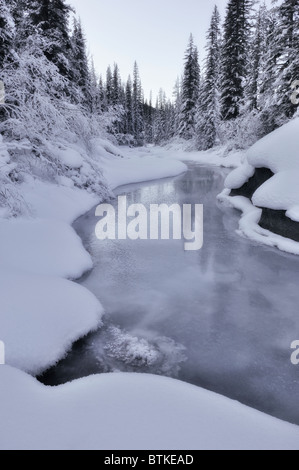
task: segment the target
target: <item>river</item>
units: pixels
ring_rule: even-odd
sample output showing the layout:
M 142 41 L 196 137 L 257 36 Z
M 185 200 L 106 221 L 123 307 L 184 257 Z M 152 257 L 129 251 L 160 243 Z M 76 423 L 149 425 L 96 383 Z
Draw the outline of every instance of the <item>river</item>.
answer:
M 224 395 L 284 420 L 299 424 L 299 367 L 291 364 L 291 343 L 299 337 L 299 291 L 298 280 L 299 258 L 255 243 L 236 234 L 239 216 L 238 212 L 217 203 L 216 197 L 223 187 L 223 182 L 228 170 L 189 164 L 189 171 L 178 177 L 118 188 L 116 195 L 127 194 L 128 203 L 156 204 L 204 204 L 204 246 L 200 251 L 186 252 L 182 241 L 166 241 L 96 240 L 95 233 L 96 218 L 94 209 L 77 221 L 74 226 L 94 260 L 94 269 L 80 280 L 81 284 L 90 290 L 99 298 L 105 309 L 104 326 L 99 331 L 76 343 L 67 358 L 41 378 L 45 384 L 55 385 L 95 373 L 122 371 L 154 373 L 177 378 Z

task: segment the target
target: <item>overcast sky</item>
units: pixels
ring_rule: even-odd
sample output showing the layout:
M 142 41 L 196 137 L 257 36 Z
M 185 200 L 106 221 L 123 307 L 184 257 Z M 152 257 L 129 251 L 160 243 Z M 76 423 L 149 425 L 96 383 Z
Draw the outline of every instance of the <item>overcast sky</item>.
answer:
M 204 53 L 206 31 L 209 27 L 211 15 L 215 4 L 218 6 L 223 20 L 225 12 L 227 0 L 73 0 L 69 0 L 70 4 L 76 8 L 77 14 L 81 19 L 85 30 L 89 52 L 93 57 L 97 71 L 105 75 L 107 66 L 116 62 L 119 66 L 122 78 L 127 79 L 128 74 L 132 73 L 134 61 L 138 63 L 143 86 L 146 98 L 153 91 L 154 99 L 161 87 L 166 91 L 167 95 L 171 97 L 175 80 L 182 71 L 184 54 L 190 33 L 194 34 L 195 40 L 199 48 L 202 61 Z

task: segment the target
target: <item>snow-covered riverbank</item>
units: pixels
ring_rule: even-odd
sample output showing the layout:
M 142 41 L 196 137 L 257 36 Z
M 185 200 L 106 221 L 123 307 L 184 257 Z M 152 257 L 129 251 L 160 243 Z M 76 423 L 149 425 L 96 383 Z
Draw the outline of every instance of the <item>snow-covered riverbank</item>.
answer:
M 140 449 L 217 449 L 299 449 L 299 428 L 267 416 L 227 399 L 184 383 L 159 377 L 127 374 L 93 376 L 54 389 L 45 387 L 24 372 L 37 374 L 61 358 L 76 339 L 100 325 L 103 310 L 98 300 L 87 290 L 70 281 L 92 267 L 92 261 L 84 249 L 80 240 L 69 224 L 77 217 L 98 203 L 99 198 L 81 189 L 75 188 L 67 179 L 61 179 L 61 186 L 27 177 L 20 190 L 34 218 L 21 218 L 12 221 L 0 220 L 2 266 L 0 270 L 0 292 L 2 303 L 0 314 L 0 338 L 6 345 L 6 366 L 0 366 L 0 412 L 1 416 L 0 449 Z M 178 175 L 187 167 L 176 158 L 166 159 L 167 151 L 159 149 L 125 150 L 112 155 L 102 146 L 100 160 L 104 175 L 111 189 L 121 184 Z
M 100 326 L 103 310 L 98 300 L 89 292 L 70 280 L 80 278 L 84 272 L 92 268 L 92 260 L 84 248 L 81 241 L 70 224 L 101 201 L 100 196 L 82 189 L 76 188 L 71 179 L 60 177 L 58 183 L 54 184 L 25 174 L 23 183 L 16 187 L 23 200 L 23 206 L 27 205 L 29 214 L 15 219 L 0 218 L 0 236 L 1 240 L 0 255 L 1 260 L 0 275 L 0 296 L 2 300 L 2 306 L 0 314 L 0 338 L 6 345 L 6 363 L 34 374 L 38 374 L 62 358 L 73 342 Z M 121 150 L 107 141 L 97 140 L 98 166 L 103 168 L 110 190 L 120 184 L 177 175 L 186 170 L 186 166 L 180 162 L 147 157 L 140 160 L 138 152 L 129 157 L 121 154 Z M 81 155 L 69 149 L 63 155 L 64 160 L 68 156 L 68 165 L 77 165 Z M 10 165 L 8 153 L 4 143 L 1 143 L 1 154 L 3 162 L 2 173 Z
M 239 229 L 240 234 L 252 240 L 289 253 L 299 255 L 298 233 L 299 229 L 299 188 L 298 184 L 299 172 L 299 157 L 298 146 L 299 118 L 297 117 L 257 142 L 244 154 L 243 163 L 229 175 L 225 183 L 226 188 L 219 197 L 220 201 L 228 203 L 242 212 Z M 266 180 L 258 184 L 254 182 L 256 178 L 256 170 L 264 169 L 269 173 Z M 270 212 L 270 224 L 261 223 L 263 212 Z M 249 197 L 246 193 L 251 180 L 254 188 Z M 239 195 L 231 195 L 232 190 Z M 280 215 L 275 217 L 280 210 Z

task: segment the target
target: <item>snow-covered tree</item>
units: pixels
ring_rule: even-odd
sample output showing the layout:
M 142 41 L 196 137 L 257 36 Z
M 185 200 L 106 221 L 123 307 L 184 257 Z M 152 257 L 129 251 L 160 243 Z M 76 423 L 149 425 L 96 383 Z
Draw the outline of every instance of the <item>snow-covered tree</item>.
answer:
M 224 120 L 236 119 L 240 114 L 241 107 L 243 103 L 245 86 L 248 69 L 248 52 L 250 33 L 251 31 L 250 18 L 252 6 L 252 0 L 229 0 L 224 27 L 224 37 L 222 53 L 222 116 Z
M 112 73 L 111 66 L 109 65 L 106 72 L 106 87 L 105 92 L 107 105 L 108 107 L 112 105 L 113 89 L 113 78 Z
M 73 78 L 74 83 L 81 89 L 83 94 L 85 98 L 85 104 L 90 101 L 90 74 L 87 55 L 86 46 L 86 42 L 82 28 L 81 22 L 74 18 L 74 22 L 73 33 L 71 39 L 72 50 L 71 55 L 71 62 Z
M 220 105 L 220 69 L 221 47 L 221 38 L 220 15 L 217 7 L 215 6 L 209 30 L 207 36 L 207 57 L 205 67 L 205 76 L 200 88 L 198 105 L 196 117 L 196 136 L 199 149 L 205 150 L 214 147 L 219 140 L 219 126 L 221 118 Z
M 179 134 L 180 122 L 180 114 L 182 107 L 182 81 L 183 81 L 182 77 L 177 77 L 174 88 L 173 92 L 174 106 L 174 123 L 173 121 L 174 134 L 177 135 Z
M 65 0 L 27 0 L 28 11 L 30 20 L 33 26 L 39 29 L 41 33 L 46 40 L 44 43 L 44 52 L 47 58 L 57 66 L 60 73 L 64 76 L 71 78 L 72 74 L 70 59 L 72 47 L 69 32 L 69 15 L 72 10 L 70 6 L 66 4 Z
M 269 50 L 269 40 L 268 36 L 269 30 L 269 13 L 265 4 L 262 4 L 258 10 L 255 21 L 255 28 L 250 47 L 247 82 L 245 93 L 246 93 L 246 106 L 249 111 L 262 109 L 260 101 L 262 91 L 266 77 L 265 74 L 265 70 L 267 58 L 267 54 Z
M 15 23 L 8 5 L 2 1 L 0 3 L 0 72 L 3 67 L 4 63 L 7 59 L 12 57 L 13 51 L 13 46 L 15 31 Z
M 121 98 L 121 81 L 119 72 L 119 68 L 117 64 L 114 64 L 114 67 L 112 81 L 112 104 L 115 106 L 120 104 Z
M 143 132 L 144 128 L 143 117 L 143 101 L 141 80 L 140 79 L 138 66 L 136 61 L 134 65 L 133 80 L 132 105 L 133 123 L 133 131 L 136 142 L 140 146 L 143 142 Z
M 125 99 L 126 119 L 125 132 L 130 135 L 133 135 L 133 110 L 132 85 L 132 81 L 131 76 L 129 76 L 126 85 Z
M 291 118 L 297 110 L 297 105 L 294 104 L 290 98 L 292 91 L 291 86 L 294 81 L 299 79 L 299 0 L 284 0 L 278 9 L 278 44 L 279 48 L 278 71 L 278 77 L 274 87 L 277 91 L 277 103 L 281 114 L 287 118 Z
M 180 113 L 180 120 L 179 133 L 183 138 L 188 139 L 193 137 L 195 130 L 195 117 L 198 98 L 200 78 L 200 68 L 197 48 L 194 44 L 194 40 L 191 33 L 185 56 L 185 63 L 182 87 L 182 103 Z

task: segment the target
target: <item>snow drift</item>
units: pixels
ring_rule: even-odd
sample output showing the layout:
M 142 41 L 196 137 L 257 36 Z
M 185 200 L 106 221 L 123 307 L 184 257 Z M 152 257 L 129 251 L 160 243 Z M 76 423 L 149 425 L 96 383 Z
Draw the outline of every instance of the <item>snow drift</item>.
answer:
M 225 184 L 227 189 L 219 196 L 220 200 L 228 202 L 243 212 L 243 218 L 240 223 L 240 233 L 257 241 L 271 246 L 275 246 L 282 250 L 295 254 L 299 254 L 299 246 L 293 233 L 294 230 L 299 233 L 299 229 L 294 226 L 293 222 L 299 222 L 299 151 L 298 146 L 299 120 L 298 116 L 291 121 L 254 144 L 247 152 L 245 161 L 240 168 L 233 171 L 227 178 Z M 267 178 L 254 192 L 251 198 L 252 204 L 245 203 L 242 198 L 247 183 L 257 175 L 259 169 L 269 170 Z M 278 217 L 270 211 L 283 211 Z M 238 188 L 238 197 L 231 197 Z M 270 226 L 275 233 L 269 231 Z M 281 236 L 287 234 L 289 238 Z

